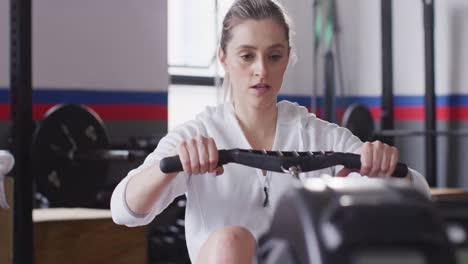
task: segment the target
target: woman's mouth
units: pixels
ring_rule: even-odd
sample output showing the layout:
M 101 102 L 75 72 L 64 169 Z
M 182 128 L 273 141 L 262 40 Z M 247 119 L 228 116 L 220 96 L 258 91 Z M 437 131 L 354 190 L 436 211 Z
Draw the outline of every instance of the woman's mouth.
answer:
M 270 85 L 266 84 L 257 84 L 250 87 L 258 91 L 259 92 L 264 92 L 268 91 L 271 87 Z
M 260 83 L 252 86 L 250 87 L 255 90 L 255 94 L 258 95 L 262 95 L 268 92 L 271 88 L 271 86 L 267 84 Z
M 267 89 L 271 88 L 271 86 L 267 84 L 257 84 L 253 86 L 251 86 L 251 88 L 258 89 Z

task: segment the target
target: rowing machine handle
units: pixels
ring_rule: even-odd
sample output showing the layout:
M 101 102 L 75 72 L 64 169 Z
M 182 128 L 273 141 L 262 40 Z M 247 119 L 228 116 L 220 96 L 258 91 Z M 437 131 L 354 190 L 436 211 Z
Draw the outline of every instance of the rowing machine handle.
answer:
M 218 167 L 230 163 L 235 163 L 256 168 L 283 173 L 293 166 L 299 169 L 299 172 L 305 172 L 318 170 L 338 165 L 351 169 L 360 169 L 361 165 L 360 159 L 360 155 L 352 153 L 336 152 L 331 151 L 323 152 L 291 152 L 269 151 L 234 149 L 228 150 L 219 150 L 219 154 Z M 160 168 L 163 173 L 168 173 L 179 172 L 183 170 L 182 165 L 178 156 L 166 157 L 160 161 Z M 408 168 L 406 164 L 398 163 L 392 176 L 399 178 L 407 177 L 408 172 Z

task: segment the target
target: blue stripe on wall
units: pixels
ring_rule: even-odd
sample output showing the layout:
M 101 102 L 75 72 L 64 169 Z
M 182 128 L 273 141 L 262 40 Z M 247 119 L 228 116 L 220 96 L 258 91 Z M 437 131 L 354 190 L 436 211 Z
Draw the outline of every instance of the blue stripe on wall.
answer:
M 446 96 L 437 96 L 436 99 L 436 104 L 442 106 L 468 106 L 468 95 L 448 95 Z
M 168 100 L 166 91 L 162 92 L 124 91 L 115 91 L 103 90 L 99 91 L 81 90 L 69 90 L 47 89 L 36 88 L 33 92 L 33 101 L 36 103 L 66 103 L 89 104 L 139 104 L 162 105 L 167 105 Z M 352 103 L 360 103 L 369 107 L 379 107 L 381 103 L 381 96 L 348 96 L 343 98 L 337 97 L 336 102 L 337 106 L 346 106 Z M 436 97 L 436 102 L 437 106 L 468 106 L 468 95 L 440 95 Z M 394 103 L 396 107 L 403 106 L 424 106 L 424 96 L 394 96 Z M 311 96 L 301 95 L 279 95 L 278 100 L 287 100 L 299 103 L 301 105 L 310 106 L 312 102 Z M 8 103 L 9 99 L 9 90 L 5 87 L 0 87 L 0 103 Z M 319 97 L 317 101 L 318 106 L 323 106 L 323 97 Z
M 311 102 L 311 97 L 307 96 L 300 96 L 282 95 L 280 94 L 278 97 L 277 101 L 288 100 L 286 101 L 296 102 L 300 105 L 305 106 L 310 106 L 312 101 Z
M 157 92 L 113 91 L 98 91 L 76 90 L 56 90 L 35 88 L 33 92 L 33 99 L 34 103 L 61 103 L 92 104 L 123 104 L 127 103 L 138 104 L 167 105 L 167 92 Z M 0 89 L 0 103 L 7 103 L 9 100 L 9 90 L 5 89 Z
M 338 106 L 344 106 L 349 105 L 353 103 L 360 103 L 369 107 L 379 107 L 381 104 L 381 96 L 346 96 L 348 97 L 341 98 L 337 97 L 336 102 Z M 437 95 L 436 98 L 436 106 L 468 106 L 468 95 Z M 424 96 L 394 96 L 394 106 L 398 107 L 413 106 L 419 107 L 424 106 Z M 323 106 L 324 99 L 321 96 L 318 100 L 318 105 Z

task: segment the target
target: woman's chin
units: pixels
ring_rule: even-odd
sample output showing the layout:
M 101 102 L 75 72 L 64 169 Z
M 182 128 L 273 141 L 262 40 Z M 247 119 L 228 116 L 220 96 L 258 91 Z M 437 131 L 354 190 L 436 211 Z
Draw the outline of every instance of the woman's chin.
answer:
M 237 96 L 234 100 L 239 102 L 243 105 L 247 107 L 252 107 L 258 109 L 271 108 L 269 107 L 276 106 L 276 105 L 278 93 L 271 89 L 268 89 L 268 91 L 251 91 L 248 93 L 241 96 Z
M 250 100 L 250 104 L 254 107 L 258 109 L 263 109 L 272 107 L 276 107 L 277 97 L 272 95 L 273 96 L 265 97 L 260 97 L 252 98 L 252 100 Z

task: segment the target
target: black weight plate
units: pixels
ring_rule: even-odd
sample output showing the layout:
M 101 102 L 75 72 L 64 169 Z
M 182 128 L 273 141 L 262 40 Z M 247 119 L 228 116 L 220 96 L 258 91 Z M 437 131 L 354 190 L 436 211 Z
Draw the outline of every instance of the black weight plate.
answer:
M 348 107 L 344 113 L 342 121 L 342 126 L 347 128 L 363 142 L 370 141 L 374 135 L 375 131 L 374 122 L 373 118 L 368 108 L 360 104 L 353 104 Z
M 43 194 L 49 201 L 50 207 L 94 207 L 96 203 L 96 196 L 105 183 L 109 166 L 109 161 L 96 161 L 89 160 L 83 161 L 73 160 L 73 151 L 89 151 L 108 148 L 109 142 L 105 127 L 101 119 L 92 110 L 80 105 L 67 104 L 56 106 L 48 111 L 37 129 L 33 138 L 32 151 L 33 171 L 36 182 L 37 191 Z

